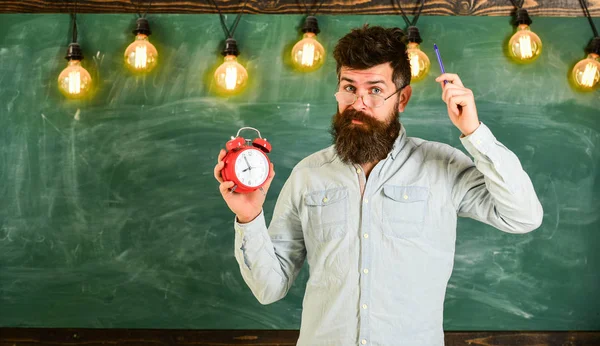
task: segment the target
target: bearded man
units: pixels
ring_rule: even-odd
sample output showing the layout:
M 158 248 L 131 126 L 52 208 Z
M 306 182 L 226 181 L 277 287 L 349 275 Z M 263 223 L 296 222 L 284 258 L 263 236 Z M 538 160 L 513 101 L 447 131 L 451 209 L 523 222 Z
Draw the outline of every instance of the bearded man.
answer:
M 306 287 L 298 345 L 428 345 L 444 345 L 443 308 L 446 287 L 453 269 L 457 216 L 470 217 L 510 233 L 525 233 L 538 228 L 542 222 L 543 211 L 530 180 L 516 156 L 496 139 L 488 127 L 479 121 L 472 91 L 464 87 L 457 74 L 443 74 L 438 77 L 449 118 L 462 134 L 460 140 L 474 161 L 459 150 L 448 145 L 407 136 L 399 116 L 405 109 L 411 96 L 410 65 L 406 52 L 406 37 L 402 29 L 365 26 L 352 31 L 340 39 L 334 50 L 338 76 L 337 111 L 332 120 L 333 145 L 309 156 L 297 164 L 280 192 L 270 225 L 267 229 L 262 209 L 266 191 L 244 194 L 232 193 L 234 182 L 222 180 L 224 149 L 219 155 L 214 171 L 223 198 L 235 215 L 235 255 L 245 281 L 260 303 L 268 304 L 284 298 L 306 260 L 309 265 L 309 278 Z M 264 188 L 268 190 L 273 178 L 272 172 Z

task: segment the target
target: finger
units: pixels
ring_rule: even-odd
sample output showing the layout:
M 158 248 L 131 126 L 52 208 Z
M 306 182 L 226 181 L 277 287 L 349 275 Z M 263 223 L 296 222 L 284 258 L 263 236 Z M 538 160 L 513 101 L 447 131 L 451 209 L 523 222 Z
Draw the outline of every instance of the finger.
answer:
M 462 107 L 466 107 L 469 105 L 470 101 L 470 96 L 467 94 L 461 94 L 459 95 L 455 95 L 450 98 L 448 104 L 452 109 L 455 114 L 459 116 L 460 112 L 459 106 Z
M 264 186 L 263 187 L 264 193 L 266 194 L 274 178 L 275 174 L 274 167 L 273 163 L 270 163 L 270 172 L 269 176 L 266 181 Z
M 461 87 L 465 87 L 464 86 L 461 80 L 457 74 L 448 73 L 444 73 L 436 78 L 436 82 L 442 82 L 445 80 L 452 84 L 457 85 Z
M 450 83 L 446 80 L 442 79 L 444 78 L 437 77 L 435 80 L 439 83 L 442 89 L 443 89 L 448 85 L 452 85 L 452 83 Z
M 233 187 L 235 185 L 233 181 L 226 181 L 228 182 L 223 182 L 219 185 L 219 189 L 221 193 L 224 197 L 230 192 L 229 189 Z
M 224 166 L 224 162 L 222 161 L 220 161 L 216 166 L 215 164 L 214 172 L 214 176 L 216 180 L 220 183 L 224 183 L 222 182 L 224 181 L 221 175 L 221 172 Z
M 459 95 L 455 95 L 450 98 L 450 103 L 459 106 L 464 107 L 468 106 L 471 102 L 471 99 L 469 94 L 457 94 Z
M 448 84 L 444 89 L 442 93 L 442 98 L 444 102 L 448 103 L 448 101 L 452 96 L 466 93 L 465 89 L 451 84 Z
M 219 154 L 218 156 L 218 160 L 216 161 L 221 162 L 226 153 L 227 152 L 223 149 L 221 149 Z

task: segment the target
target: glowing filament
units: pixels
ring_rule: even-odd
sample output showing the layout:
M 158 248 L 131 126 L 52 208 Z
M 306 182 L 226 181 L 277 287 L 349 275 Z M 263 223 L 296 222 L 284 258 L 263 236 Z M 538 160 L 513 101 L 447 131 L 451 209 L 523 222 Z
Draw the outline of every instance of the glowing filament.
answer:
M 80 72 L 78 71 L 71 71 L 68 78 L 69 82 L 69 93 L 74 94 L 79 94 L 81 91 L 81 79 Z
M 414 78 L 414 76 L 418 76 L 420 72 L 420 65 L 419 58 L 417 54 L 410 54 L 410 58 L 411 74 Z
M 594 84 L 596 75 L 598 72 L 598 67 L 591 63 L 587 63 L 584 70 L 581 80 L 581 84 L 584 86 L 588 87 L 592 87 Z
M 138 45 L 136 48 L 135 53 L 135 68 L 146 68 L 147 62 L 147 51 L 146 46 L 142 45 Z
M 237 80 L 237 68 L 234 66 L 228 66 L 226 69 L 225 81 L 226 89 L 231 90 L 235 88 Z
M 312 66 L 314 62 L 315 52 L 315 47 L 313 43 L 306 43 L 303 45 L 302 54 L 302 59 L 301 64 L 305 66 Z
M 532 46 L 530 37 L 527 35 L 523 35 L 519 37 L 519 47 L 521 55 L 521 58 L 525 59 L 530 58 L 533 56 Z

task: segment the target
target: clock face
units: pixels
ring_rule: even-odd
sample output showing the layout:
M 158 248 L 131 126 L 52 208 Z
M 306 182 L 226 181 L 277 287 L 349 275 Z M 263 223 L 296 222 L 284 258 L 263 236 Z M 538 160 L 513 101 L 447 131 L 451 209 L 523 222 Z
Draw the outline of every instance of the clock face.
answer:
M 240 153 L 235 162 L 235 173 L 239 181 L 243 184 L 250 187 L 255 187 L 259 186 L 266 181 L 269 173 L 269 163 L 265 155 L 257 149 L 247 149 Z

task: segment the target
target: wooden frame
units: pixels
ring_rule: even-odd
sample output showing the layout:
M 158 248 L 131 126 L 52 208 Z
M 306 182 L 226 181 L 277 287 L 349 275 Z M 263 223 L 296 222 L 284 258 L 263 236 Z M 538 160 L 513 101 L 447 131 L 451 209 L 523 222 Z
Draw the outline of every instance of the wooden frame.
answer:
M 77 1 L 77 13 L 134 13 L 148 10 L 148 13 L 217 13 L 210 0 L 46 0 L 2 0 L 0 4 L 0 13 L 55 13 L 70 12 Z M 422 15 L 504 16 L 510 16 L 515 9 L 510 0 L 425 0 Z M 324 0 L 317 14 L 338 14 L 342 15 L 368 14 L 389 15 L 400 14 L 396 0 Z M 305 3 L 310 11 L 315 11 L 321 0 L 248 0 L 244 12 L 255 14 L 306 14 Z M 523 7 L 533 16 L 583 17 L 584 13 L 578 0 L 525 0 Z M 215 0 L 222 12 L 233 13 L 241 11 L 244 0 Z M 415 13 L 420 0 L 400 0 L 407 15 Z M 586 0 L 592 17 L 600 17 L 600 0 Z
M 206 346 L 211 345 L 230 345 L 295 346 L 298 336 L 298 330 L 170 330 L 118 329 L 71 329 L 49 328 L 0 328 L 0 346 L 55 346 L 78 345 L 93 346 L 97 345 L 132 346 L 153 345 L 157 346 L 168 345 Z M 600 332 L 575 331 L 571 332 L 489 332 L 478 331 L 474 332 L 445 332 L 445 346 L 472 345 L 470 346 L 485 345 L 511 346 L 534 345 L 539 346 L 548 345 L 595 346 L 600 344 Z

